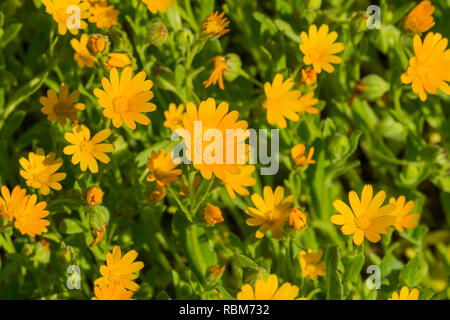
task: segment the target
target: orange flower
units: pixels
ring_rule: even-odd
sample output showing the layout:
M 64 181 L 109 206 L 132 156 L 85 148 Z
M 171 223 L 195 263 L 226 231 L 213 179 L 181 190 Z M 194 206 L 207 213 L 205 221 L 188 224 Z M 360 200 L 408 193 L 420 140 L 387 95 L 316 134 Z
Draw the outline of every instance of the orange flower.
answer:
M 400 293 L 396 292 L 393 293 L 391 298 L 387 299 L 390 300 L 418 300 L 419 298 L 419 290 L 416 288 L 415 288 L 410 291 L 408 287 L 405 286 L 401 288 Z
M 91 299 L 94 300 L 133 300 L 132 298 L 133 292 L 131 291 L 126 290 L 122 285 L 114 283 L 112 283 L 107 285 L 101 286 L 95 286 L 94 289 L 95 296 Z
M 22 235 L 26 234 L 32 237 L 34 237 L 48 231 L 46 226 L 51 225 L 49 221 L 44 219 L 49 213 L 50 211 L 44 210 L 47 205 L 48 204 L 44 201 L 37 203 L 37 195 L 30 195 L 27 200 L 22 202 L 19 206 L 15 212 L 15 221 L 14 226 L 20 231 Z
M 99 188 L 94 186 L 94 187 L 89 188 L 87 192 L 86 193 L 86 201 L 88 204 L 92 206 L 97 205 L 101 203 L 103 198 L 103 191 Z
M 79 67 L 80 68 L 84 68 L 86 66 L 90 68 L 93 68 L 95 63 L 99 60 L 96 57 L 92 56 L 87 48 L 87 43 L 88 45 L 89 38 L 87 34 L 83 34 L 80 39 L 81 40 L 75 39 L 70 40 L 71 45 L 76 52 L 74 55 L 74 59 L 75 59 Z
M 203 33 L 204 34 L 212 39 L 217 39 L 219 38 L 230 31 L 230 29 L 226 29 L 226 28 L 229 24 L 229 22 L 225 16 L 224 18 L 224 13 L 223 11 L 220 15 L 217 11 L 212 13 L 211 13 L 203 23 L 202 25 Z
M 435 9 L 433 5 L 432 5 L 430 1 L 422 1 L 416 6 L 415 6 L 405 19 L 405 28 L 410 31 L 414 33 L 420 33 L 425 32 L 432 28 L 435 24 L 434 20 L 432 15 Z
M 46 12 L 52 16 L 54 20 L 58 25 L 58 30 L 59 34 L 64 35 L 66 34 L 68 29 L 71 34 L 76 35 L 78 34 L 77 22 L 75 17 L 72 16 L 77 12 L 70 7 L 77 7 L 79 11 L 79 27 L 84 30 L 87 26 L 87 22 L 83 20 L 88 18 L 90 14 L 89 11 L 90 3 L 81 3 L 80 4 L 81 0 L 41 0 L 46 8 Z M 74 27 L 70 26 L 70 24 L 74 24 Z
M 108 60 L 104 62 L 105 68 L 108 70 L 115 68 L 122 69 L 131 65 L 131 61 L 128 55 L 124 53 L 113 52 L 108 54 L 109 59 Z
M 289 215 L 288 222 L 290 228 L 294 230 L 298 230 L 303 229 L 306 225 L 307 219 L 305 214 L 299 210 L 297 206 L 295 206 Z
M 311 147 L 309 151 L 307 158 L 305 152 L 306 149 L 304 144 L 298 144 L 292 148 L 291 151 L 291 155 L 292 159 L 297 166 L 305 166 L 311 164 L 315 164 L 316 162 L 317 161 L 311 159 L 314 153 L 314 147 Z
M 415 204 L 414 201 L 409 201 L 405 203 L 406 199 L 404 196 L 400 196 L 397 200 L 393 197 L 390 198 L 389 203 L 394 204 L 397 208 L 390 214 L 396 217 L 394 224 L 394 226 L 399 232 L 403 232 L 405 228 L 413 228 L 417 226 L 415 221 L 419 219 L 420 215 L 416 213 L 412 214 L 408 214 L 413 210 Z
M 174 152 L 170 152 L 166 154 L 164 149 L 160 149 L 159 154 L 153 151 L 150 158 L 148 158 L 147 168 L 149 169 L 150 173 L 147 177 L 147 181 L 153 182 L 156 181 L 162 185 L 170 185 L 171 182 L 179 179 L 179 177 L 182 173 L 181 169 L 175 169 L 178 164 L 174 163 L 172 157 Z
M 119 10 L 114 10 L 114 5 L 100 4 L 96 4 L 93 6 L 91 6 L 90 11 L 92 15 L 89 18 L 89 22 L 96 23 L 97 28 L 109 28 L 113 26 L 117 25 L 117 19 L 119 14 Z
M 168 111 L 164 111 L 165 120 L 164 125 L 166 128 L 170 128 L 173 131 L 179 128 L 181 128 L 183 115 L 184 108 L 184 104 L 180 104 L 178 109 L 174 103 L 170 103 Z
M 212 205 L 208 203 L 205 207 L 203 211 L 203 216 L 205 221 L 209 224 L 214 225 L 214 224 L 223 222 L 224 220 L 222 216 L 222 213 L 219 207 Z
M 244 187 L 250 187 L 256 185 L 256 179 L 252 175 L 255 170 L 255 167 L 251 165 L 243 165 L 239 166 L 240 172 L 236 174 L 233 174 L 226 171 L 221 172 L 220 170 L 217 174 L 217 177 L 221 180 L 225 187 L 229 195 L 232 199 L 236 199 L 236 193 L 242 196 L 247 196 L 251 193 Z
M 217 56 L 206 63 L 214 62 L 214 68 L 208 80 L 203 82 L 203 85 L 207 88 L 212 84 L 216 85 L 218 81 L 219 83 L 219 88 L 223 90 L 224 90 L 223 75 L 227 69 L 228 68 L 226 59 L 225 58 L 221 56 Z
M 155 14 L 158 12 L 166 13 L 168 8 L 175 6 L 175 4 L 174 0 L 142 0 L 143 3 L 147 5 L 148 9 L 151 13 Z
M 275 274 L 270 274 L 267 280 L 259 279 L 257 280 L 254 288 L 248 284 L 244 284 L 241 289 L 241 290 L 237 295 L 237 300 L 294 300 L 297 296 L 299 292 L 299 288 L 296 286 L 289 283 L 285 283 L 278 289 L 278 278 Z
M 0 197 L 0 214 L 2 218 L 6 218 L 11 222 L 16 215 L 18 210 L 21 206 L 23 202 L 26 202 L 29 196 L 26 195 L 26 190 L 20 187 L 21 186 L 16 186 L 10 193 L 9 189 L 5 186 L 1 186 L 1 193 L 2 197 Z
M 313 249 L 309 248 L 307 252 L 303 250 L 300 253 L 300 264 L 302 271 L 302 277 L 308 277 L 312 280 L 316 280 L 320 276 L 325 276 L 325 262 L 317 263 L 322 259 L 323 252 L 320 248 L 315 254 Z

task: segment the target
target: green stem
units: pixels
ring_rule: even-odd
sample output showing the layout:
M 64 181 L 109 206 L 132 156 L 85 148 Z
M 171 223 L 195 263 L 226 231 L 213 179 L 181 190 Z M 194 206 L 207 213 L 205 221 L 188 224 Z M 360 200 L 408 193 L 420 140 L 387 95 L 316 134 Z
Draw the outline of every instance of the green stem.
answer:
M 205 193 L 201 200 L 200 200 L 195 208 L 191 213 L 192 213 L 192 216 L 195 216 L 198 210 L 201 206 L 207 199 L 214 183 L 214 176 L 211 177 L 209 184 Z
M 10 227 L 14 226 L 13 225 L 12 221 L 11 223 L 10 221 L 9 223 L 3 226 L 0 226 L 0 233 L 4 231 Z
M 242 70 L 241 70 L 240 74 L 245 78 L 250 81 L 256 85 L 261 88 L 264 88 L 264 84 L 261 82 L 255 79 L 249 75 L 246 71 Z

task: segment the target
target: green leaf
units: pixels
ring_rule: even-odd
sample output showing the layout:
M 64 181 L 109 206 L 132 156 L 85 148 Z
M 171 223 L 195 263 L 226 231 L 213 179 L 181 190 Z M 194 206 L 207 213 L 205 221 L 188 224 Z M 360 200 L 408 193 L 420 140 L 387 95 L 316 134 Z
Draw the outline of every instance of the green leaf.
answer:
M 4 48 L 11 40 L 15 38 L 20 31 L 22 27 L 22 24 L 20 23 L 14 23 L 7 27 L 0 39 L 0 48 Z
M 401 271 L 399 276 L 400 280 L 404 280 L 409 287 L 414 287 L 417 285 L 418 281 L 420 278 L 420 274 L 419 274 L 421 266 L 420 258 L 417 254 L 413 259 L 411 259 L 408 263 Z
M 61 232 L 67 234 L 72 234 L 83 233 L 84 231 L 83 227 L 78 222 L 73 219 L 65 218 L 67 219 L 62 220 L 59 227 Z
M 338 246 L 332 246 L 327 249 L 325 257 L 326 269 L 326 300 L 343 300 L 343 295 L 342 272 L 339 267 L 340 261 L 340 254 Z
M 364 263 L 364 257 L 363 253 L 360 253 L 355 256 L 351 257 L 348 258 L 348 261 L 345 267 L 344 279 L 343 280 L 344 282 L 348 282 L 352 283 L 356 282 L 357 279 L 363 267 Z
M 280 19 L 275 19 L 274 23 L 282 33 L 283 33 L 289 38 L 294 41 L 298 43 L 302 43 L 301 42 L 299 35 L 293 30 L 291 25 L 285 21 Z
M 16 111 L 10 118 L 6 123 L 6 124 L 2 129 L 0 133 L 0 137 L 3 139 L 8 140 L 13 134 L 20 126 L 26 114 L 26 112 L 22 110 L 23 111 Z
M 384 278 L 388 276 L 394 270 L 398 270 L 402 268 L 403 267 L 403 263 L 399 261 L 396 257 L 391 254 L 387 254 L 383 259 L 381 262 L 380 267 L 380 272 L 382 277 Z

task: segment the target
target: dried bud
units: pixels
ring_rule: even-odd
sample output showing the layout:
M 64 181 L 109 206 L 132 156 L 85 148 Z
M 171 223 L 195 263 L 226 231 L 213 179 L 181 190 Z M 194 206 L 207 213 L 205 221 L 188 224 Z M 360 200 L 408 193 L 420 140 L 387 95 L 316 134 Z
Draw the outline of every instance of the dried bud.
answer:
M 149 195 L 148 202 L 152 204 L 157 203 L 161 201 L 165 198 L 166 194 L 166 190 L 164 185 L 158 183 L 157 182 L 156 187 L 153 192 Z
M 149 25 L 147 31 L 147 39 L 149 43 L 156 46 L 160 46 L 164 44 L 165 43 L 168 36 L 168 31 L 166 27 L 163 23 L 159 22 L 156 22 Z
M 207 204 L 204 209 L 203 212 L 203 216 L 205 221 L 209 224 L 213 225 L 217 223 L 220 223 L 224 221 L 221 210 L 216 206 L 209 204 Z
M 97 187 L 91 187 L 86 193 L 86 202 L 90 205 L 92 206 L 97 205 L 102 203 L 103 195 L 103 193 L 101 189 Z
M 87 44 L 88 48 L 91 52 L 95 54 L 104 52 L 107 46 L 108 42 L 108 41 L 107 37 L 102 35 L 96 34 L 92 34 L 89 39 Z
M 306 225 L 307 220 L 306 215 L 302 212 L 295 206 L 290 213 L 288 223 L 290 228 L 295 230 L 299 230 L 303 229 Z
M 206 276 L 207 282 L 211 285 L 217 283 L 220 279 L 221 278 L 226 267 L 225 266 L 215 265 L 211 265 L 207 270 Z

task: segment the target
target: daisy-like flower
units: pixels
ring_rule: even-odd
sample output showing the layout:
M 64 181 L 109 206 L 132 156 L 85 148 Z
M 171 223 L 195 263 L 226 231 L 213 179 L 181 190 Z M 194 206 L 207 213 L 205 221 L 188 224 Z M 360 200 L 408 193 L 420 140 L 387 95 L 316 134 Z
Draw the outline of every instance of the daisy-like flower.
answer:
M 195 169 L 200 170 L 202 177 L 207 180 L 211 179 L 213 174 L 218 177 L 224 177 L 224 171 L 233 174 L 239 174 L 240 170 L 239 165 L 245 164 L 245 159 L 248 153 L 248 145 L 244 143 L 249 134 L 247 128 L 249 124 L 245 121 L 237 121 L 239 115 L 239 111 L 234 111 L 228 112 L 230 106 L 225 102 L 221 102 L 216 108 L 216 100 L 210 97 L 207 101 L 202 101 L 198 109 L 193 103 L 186 104 L 186 112 L 183 116 L 183 130 L 179 129 L 175 131 L 183 138 L 186 145 L 185 154 L 188 160 L 192 162 Z M 222 138 L 222 143 L 216 143 L 210 140 L 220 140 L 216 137 L 208 137 L 206 133 L 211 133 L 211 129 Z M 231 130 L 235 135 L 235 139 L 229 143 L 226 142 L 227 130 Z
M 78 35 L 78 27 L 81 29 L 85 29 L 87 25 L 86 21 L 83 19 L 87 19 L 90 15 L 89 9 L 91 4 L 87 3 L 81 3 L 80 4 L 81 0 L 40 0 L 46 6 L 46 12 L 50 14 L 58 25 L 58 30 L 59 34 L 64 35 L 66 34 L 67 30 L 74 35 Z M 79 8 L 79 16 L 76 17 L 74 15 L 78 11 L 73 10 L 74 6 Z M 79 22 L 79 27 L 76 20 L 79 17 L 80 21 Z M 71 26 L 69 29 L 68 26 Z
M 301 79 L 302 83 L 308 86 L 314 86 L 317 82 L 317 73 L 315 70 L 308 67 L 309 68 L 303 69 L 301 71 L 302 78 Z
M 153 151 L 150 158 L 148 158 L 147 168 L 149 169 L 150 173 L 147 177 L 147 181 L 153 182 L 155 181 L 162 185 L 169 185 L 173 181 L 177 181 L 182 173 L 181 169 L 176 169 L 178 164 L 174 162 L 172 158 L 174 152 L 170 152 L 166 154 L 164 149 L 160 149 L 159 153 Z
M 142 0 L 143 3 L 147 5 L 148 9 L 151 13 L 155 14 L 158 12 L 166 13 L 168 8 L 175 6 L 175 1 L 173 0 Z
M 303 60 L 305 64 L 312 65 L 314 69 L 317 73 L 321 73 L 322 69 L 329 73 L 333 73 L 334 69 L 331 63 L 336 64 L 340 64 L 343 59 L 335 55 L 336 54 L 344 50 L 344 45 L 339 42 L 334 43 L 338 36 L 338 34 L 334 31 L 329 34 L 329 25 L 323 24 L 318 31 L 316 25 L 310 25 L 308 34 L 303 31 L 300 35 L 302 42 L 299 47 L 304 56 Z
M 131 65 L 131 61 L 129 57 L 126 53 L 121 53 L 115 52 L 113 53 L 109 53 L 108 55 L 109 59 L 108 60 L 104 62 L 105 68 L 108 70 L 115 68 L 122 69 Z
M 425 32 L 432 28 L 435 24 L 434 20 L 432 15 L 435 9 L 431 2 L 432 1 L 422 1 L 416 6 L 415 6 L 405 19 L 405 29 L 406 29 L 414 33 L 420 33 Z
M 226 171 L 220 172 L 217 177 L 222 181 L 229 195 L 232 199 L 236 199 L 236 193 L 242 196 L 247 196 L 251 193 L 244 187 L 250 187 L 256 185 L 256 179 L 252 175 L 255 170 L 255 166 L 249 165 L 239 166 L 240 170 L 239 174 L 232 174 Z
M 93 6 L 91 6 L 90 11 L 92 15 L 89 18 L 89 22 L 96 23 L 97 28 L 109 28 L 113 26 L 117 25 L 117 21 L 119 13 L 119 10 L 114 9 L 114 5 L 100 4 L 96 4 Z
M 306 150 L 305 145 L 300 143 L 295 146 L 291 149 L 291 156 L 294 163 L 298 166 L 305 166 L 310 164 L 314 164 L 317 162 L 316 161 L 312 159 L 314 152 L 314 147 L 311 147 L 309 151 L 308 156 L 306 156 L 305 152 Z
M 94 290 L 95 296 L 90 300 L 133 300 L 132 298 L 133 292 L 125 289 L 124 286 L 115 283 L 111 283 L 111 284 L 103 286 L 96 286 L 95 285 Z
M 76 52 L 74 55 L 74 58 L 80 68 L 84 68 L 86 66 L 90 68 L 93 68 L 95 63 L 99 60 L 98 59 L 90 54 L 89 50 L 87 49 L 87 45 L 89 40 L 89 36 L 87 34 L 83 34 L 80 39 L 81 40 L 75 39 L 70 40 L 71 45 Z
M 397 200 L 393 197 L 390 198 L 389 203 L 396 205 L 396 209 L 391 213 L 396 219 L 394 223 L 394 227 L 400 232 L 404 232 L 404 228 L 412 228 L 416 227 L 416 220 L 418 220 L 420 216 L 416 213 L 412 214 L 408 214 L 414 209 L 415 202 L 411 200 L 407 202 L 405 196 L 400 196 Z
M 219 82 L 219 89 L 224 90 L 223 74 L 224 74 L 228 67 L 227 63 L 226 58 L 221 56 L 218 56 L 214 58 L 207 62 L 208 63 L 214 62 L 214 67 L 209 79 L 203 82 L 203 84 L 207 89 L 211 84 L 215 85 Z
M 26 195 L 26 190 L 19 186 L 15 186 L 11 193 L 6 186 L 1 186 L 1 193 L 2 197 L 0 197 L 0 215 L 2 218 L 6 218 L 11 222 L 16 215 L 17 211 L 21 206 L 21 204 L 27 200 L 29 196 Z
M 136 130 L 136 122 L 145 125 L 149 125 L 150 119 L 142 113 L 156 111 L 156 106 L 148 101 L 152 99 L 154 95 L 151 89 L 154 83 L 150 80 L 145 80 L 146 74 L 143 70 L 133 78 L 131 67 L 126 67 L 122 72 L 120 79 L 117 68 L 113 68 L 110 73 L 110 81 L 104 77 L 102 80 L 103 90 L 96 88 L 93 93 L 98 99 L 99 105 L 104 108 L 103 115 L 108 118 L 111 118 L 114 127 L 118 128 L 122 126 L 123 122 L 132 130 Z
M 63 186 L 58 182 L 66 178 L 66 173 L 56 172 L 63 164 L 62 158 L 55 159 L 56 156 L 54 152 L 51 152 L 46 156 L 43 149 L 39 148 L 36 153 L 30 152 L 27 159 L 23 157 L 18 160 L 24 170 L 20 170 L 20 174 L 26 181 L 27 185 L 40 190 L 41 194 L 48 195 L 50 191 L 50 188 L 56 190 L 61 190 Z
M 219 38 L 230 31 L 231 30 L 226 28 L 229 24 L 229 22 L 225 16 L 224 18 L 224 12 L 220 13 L 220 15 L 217 11 L 212 13 L 207 17 L 207 19 L 202 23 L 203 34 L 211 38 L 212 39 L 217 39 Z
M 80 167 L 83 172 L 88 168 L 93 173 L 98 173 L 98 167 L 97 160 L 103 163 L 107 163 L 111 160 L 105 153 L 114 152 L 114 145 L 107 143 L 101 143 L 109 137 L 112 133 L 110 129 L 105 129 L 99 132 L 92 137 L 89 129 L 83 125 L 74 125 L 72 128 L 72 132 L 66 132 L 64 138 L 73 145 L 66 146 L 63 150 L 64 154 L 69 155 L 73 155 L 71 160 L 74 165 L 80 163 Z
M 404 286 L 405 287 L 402 287 L 399 293 L 397 292 L 395 292 L 391 295 L 393 296 L 387 300 L 418 300 L 419 298 L 419 290 L 416 288 L 415 288 L 410 291 L 408 287 Z
M 415 56 L 409 59 L 409 66 L 407 70 L 401 77 L 402 83 L 407 84 L 412 83 L 412 88 L 413 92 L 419 95 L 421 101 L 426 101 L 427 97 L 427 93 L 436 94 L 437 89 L 441 89 L 445 94 L 450 95 L 450 87 L 447 82 L 450 81 L 450 49 L 446 49 L 448 42 L 448 38 L 442 38 L 442 34 L 429 32 L 422 43 L 419 35 L 415 35 L 413 41 Z
M 299 230 L 303 229 L 306 226 L 307 220 L 306 214 L 299 210 L 297 206 L 295 206 L 291 211 L 289 215 L 288 222 L 289 227 L 294 230 Z
M 279 289 L 278 284 L 278 278 L 275 274 L 271 274 L 266 280 L 258 279 L 255 284 L 255 288 L 248 284 L 244 284 L 241 289 L 241 290 L 237 295 L 237 300 L 295 300 L 298 295 L 299 291 L 298 287 L 289 283 L 284 283 Z
M 331 222 L 337 225 L 342 225 L 341 232 L 346 235 L 354 234 L 353 241 L 356 245 L 360 245 L 366 237 L 369 241 L 375 243 L 381 240 L 380 234 L 386 234 L 389 227 L 395 222 L 395 218 L 392 214 L 396 207 L 393 203 L 382 206 L 387 194 L 382 190 L 373 197 L 373 190 L 371 185 L 365 185 L 362 192 L 361 201 L 355 191 L 350 191 L 349 194 L 350 207 L 341 200 L 335 200 L 332 205 L 340 213 L 331 217 Z
M 309 248 L 308 251 L 302 250 L 300 253 L 300 257 L 299 259 L 303 277 L 308 277 L 312 280 L 316 280 L 320 276 L 325 276 L 325 262 L 318 263 L 320 262 L 323 252 L 320 248 L 315 254 L 313 249 Z
M 177 129 L 182 127 L 182 121 L 184 109 L 184 104 L 180 104 L 177 109 L 177 107 L 174 103 L 170 103 L 168 111 L 164 111 L 165 120 L 164 125 L 166 128 L 170 128 L 173 131 Z
M 47 92 L 47 97 L 40 97 L 39 102 L 44 106 L 41 108 L 41 112 L 46 115 L 49 121 L 53 121 L 57 120 L 61 125 L 65 125 L 68 119 L 72 121 L 79 121 L 79 118 L 76 112 L 81 111 L 85 109 L 85 105 L 82 103 L 74 103 L 78 100 L 80 93 L 76 90 L 69 94 L 69 90 L 68 86 L 64 83 L 62 83 L 59 90 L 59 97 L 53 90 L 49 89 Z
M 14 218 L 15 218 L 14 226 L 20 231 L 22 235 L 26 234 L 32 237 L 34 237 L 48 231 L 47 227 L 51 223 L 43 218 L 49 215 L 49 211 L 45 210 L 47 203 L 44 201 L 37 203 L 37 195 L 32 195 L 27 197 L 26 201 L 22 201 L 15 212 Z
M 203 217 L 206 222 L 207 223 L 213 225 L 217 223 L 220 223 L 224 221 L 220 208 L 211 204 L 208 203 L 203 210 Z
M 102 287 L 115 284 L 116 285 L 122 286 L 126 289 L 133 291 L 137 291 L 140 286 L 133 281 L 138 277 L 135 273 L 142 269 L 144 266 L 143 262 L 134 262 L 138 255 L 138 254 L 135 250 L 131 250 L 122 257 L 121 254 L 121 250 L 119 246 L 115 246 L 112 253 L 108 252 L 106 256 L 106 265 L 102 265 L 100 268 L 101 277 L 94 282 L 95 285 Z
M 256 208 L 247 208 L 246 213 L 252 217 L 246 220 L 246 223 L 251 226 L 260 226 L 256 233 L 256 238 L 261 239 L 270 228 L 273 236 L 277 240 L 281 239 L 283 228 L 292 208 L 290 208 L 295 198 L 291 195 L 284 199 L 284 188 L 280 186 L 277 187 L 274 193 L 271 187 L 265 186 L 263 190 L 263 194 L 264 198 L 257 194 L 256 193 L 252 195 L 251 199 Z
M 287 126 L 286 118 L 293 121 L 299 121 L 301 112 L 306 112 L 315 114 L 318 113 L 318 109 L 314 108 L 313 106 L 318 103 L 318 99 L 313 98 L 313 94 L 312 92 L 302 96 L 301 92 L 297 90 L 291 90 L 294 85 L 294 81 L 291 77 L 283 81 L 283 76 L 280 74 L 276 74 L 272 84 L 267 82 L 264 87 L 266 96 L 266 100 L 263 104 L 263 108 L 265 108 L 267 112 L 267 119 L 270 125 L 275 124 L 281 128 L 286 128 Z

